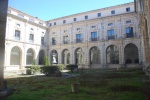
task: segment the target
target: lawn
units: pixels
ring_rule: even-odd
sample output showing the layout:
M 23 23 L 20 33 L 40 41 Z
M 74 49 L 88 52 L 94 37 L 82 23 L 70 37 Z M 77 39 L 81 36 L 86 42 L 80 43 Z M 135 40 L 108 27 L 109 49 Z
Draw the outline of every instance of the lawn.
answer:
M 8 87 L 14 87 L 16 90 L 13 95 L 9 96 L 7 100 L 145 100 L 145 96 L 143 92 L 143 87 L 145 86 L 146 82 L 150 83 L 147 76 L 142 72 L 142 69 L 136 69 L 120 69 L 119 70 L 113 69 L 94 69 L 78 70 L 80 71 L 72 74 L 75 74 L 79 76 L 68 78 L 63 78 L 65 77 L 58 78 L 54 77 L 38 76 L 30 77 L 12 78 L 6 79 L 8 83 Z M 79 83 L 79 92 L 77 93 L 72 93 L 71 90 L 71 84 L 74 83 Z M 73 73 L 68 73 L 71 74 Z

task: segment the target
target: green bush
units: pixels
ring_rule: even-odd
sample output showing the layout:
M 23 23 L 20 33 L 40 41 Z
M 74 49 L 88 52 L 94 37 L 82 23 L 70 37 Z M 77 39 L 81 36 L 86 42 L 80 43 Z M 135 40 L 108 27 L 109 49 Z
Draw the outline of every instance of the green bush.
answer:
M 58 70 L 63 70 L 65 66 L 64 64 L 53 64 L 53 66 L 56 66 L 60 69 Z
M 73 70 L 77 69 L 78 71 L 78 65 L 74 64 L 68 64 L 70 65 L 66 65 L 66 69 L 71 70 L 72 73 L 73 71 Z
M 47 56 L 45 56 L 44 59 L 44 64 L 45 66 L 49 66 L 50 64 L 50 62 Z
M 45 67 L 41 67 L 41 73 L 45 74 L 47 76 L 51 76 L 55 74 L 55 72 L 59 71 L 59 70 L 58 66 L 43 66 Z
M 31 65 L 33 66 L 28 66 L 24 67 L 26 68 L 26 74 L 31 75 L 31 74 L 35 74 L 35 73 L 40 71 L 40 66 L 36 65 Z

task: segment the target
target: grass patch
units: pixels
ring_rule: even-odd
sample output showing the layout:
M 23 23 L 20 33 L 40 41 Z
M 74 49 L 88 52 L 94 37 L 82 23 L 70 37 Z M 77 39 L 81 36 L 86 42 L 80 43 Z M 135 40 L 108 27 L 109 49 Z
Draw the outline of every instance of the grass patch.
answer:
M 6 79 L 8 83 L 8 87 L 14 87 L 16 90 L 14 94 L 8 97 L 8 100 L 145 100 L 145 94 L 143 91 L 143 87 L 149 85 L 148 77 L 145 76 L 141 69 L 118 69 L 120 70 L 112 69 L 87 69 L 74 73 L 79 75 L 81 76 L 79 76 L 68 78 L 59 78 L 42 76 L 28 77 L 16 78 Z M 71 90 L 71 84 L 77 82 L 75 83 L 79 83 L 79 92 L 77 93 L 72 93 Z

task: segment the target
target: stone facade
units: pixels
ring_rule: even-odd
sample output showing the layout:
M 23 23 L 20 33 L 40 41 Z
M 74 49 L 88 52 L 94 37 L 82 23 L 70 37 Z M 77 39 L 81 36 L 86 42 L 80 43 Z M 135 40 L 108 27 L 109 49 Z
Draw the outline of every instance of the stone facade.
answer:
M 24 66 L 31 65 L 31 61 L 35 60 L 36 64 L 43 65 L 43 58 L 45 55 L 49 58 L 51 63 L 73 64 L 77 64 L 81 67 L 91 68 L 100 67 L 98 68 L 109 67 L 120 67 L 123 65 L 127 64 L 127 67 L 136 66 L 134 65 L 138 64 L 143 61 L 143 50 L 140 36 L 139 25 L 139 20 L 138 15 L 135 11 L 134 3 L 129 3 L 115 6 L 81 13 L 63 17 L 51 20 L 45 22 L 39 19 L 26 14 L 15 9 L 9 7 L 8 12 L 7 21 L 6 40 L 5 38 L 6 44 L 5 51 L 5 70 L 15 70 L 24 69 Z
M 148 63 L 150 63 L 150 8 L 149 4 L 150 6 L 150 1 L 148 0 L 136 0 L 136 2 L 137 12 L 139 16 L 140 26 L 139 24 L 140 28 L 141 38 L 143 46 L 143 52 L 144 56 L 143 54 L 144 57 L 143 62 Z

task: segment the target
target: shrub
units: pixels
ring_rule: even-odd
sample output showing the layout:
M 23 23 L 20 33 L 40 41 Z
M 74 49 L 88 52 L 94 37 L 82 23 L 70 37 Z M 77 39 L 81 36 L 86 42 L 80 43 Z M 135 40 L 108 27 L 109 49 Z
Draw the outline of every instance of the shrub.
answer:
M 41 73 L 45 74 L 47 76 L 51 76 L 55 74 L 55 72 L 58 72 L 59 70 L 58 66 L 43 66 L 45 67 L 41 67 Z
M 68 64 L 70 65 L 66 65 L 66 69 L 71 70 L 72 73 L 73 71 L 73 70 L 77 69 L 78 71 L 78 65 L 74 64 Z
M 33 66 L 26 66 L 25 69 L 26 67 L 26 72 L 28 75 L 35 74 L 35 73 L 40 71 L 40 66 L 36 65 L 31 65 Z
M 47 56 L 45 56 L 44 59 L 44 64 L 45 66 L 49 66 L 50 64 L 50 62 Z
M 64 64 L 53 64 L 53 66 L 56 66 L 60 69 L 58 70 L 63 70 L 65 66 Z

